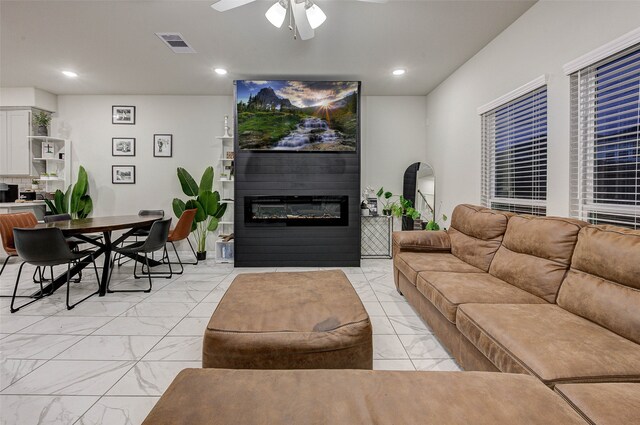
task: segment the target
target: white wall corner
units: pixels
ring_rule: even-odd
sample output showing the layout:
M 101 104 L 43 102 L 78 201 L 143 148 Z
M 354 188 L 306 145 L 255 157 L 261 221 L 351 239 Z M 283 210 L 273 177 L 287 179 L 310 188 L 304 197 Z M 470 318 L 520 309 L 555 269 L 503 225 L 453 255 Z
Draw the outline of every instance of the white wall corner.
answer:
M 639 27 L 615 39 L 565 64 L 563 68 L 565 75 L 569 75 L 620 52 L 628 48 L 640 43 L 640 27 Z
M 503 105 L 524 95 L 545 85 L 549 82 L 549 74 L 544 74 L 523 85 L 492 101 L 477 108 L 477 114 L 481 115 Z
M 52 112 L 56 112 L 58 108 L 57 95 L 51 93 L 43 90 L 32 87 L 2 87 L 0 90 L 0 107 L 10 107 L 36 108 Z

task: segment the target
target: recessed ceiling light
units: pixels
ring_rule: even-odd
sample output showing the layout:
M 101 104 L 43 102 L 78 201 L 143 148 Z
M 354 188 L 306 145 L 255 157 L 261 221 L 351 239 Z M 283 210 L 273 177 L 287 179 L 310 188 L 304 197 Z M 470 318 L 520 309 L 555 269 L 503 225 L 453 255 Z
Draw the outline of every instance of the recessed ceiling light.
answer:
M 226 69 L 222 68 L 215 68 L 214 70 L 217 74 L 222 75 L 226 75 L 228 71 Z
M 79 75 L 77 73 L 70 71 L 62 71 L 62 73 L 66 76 L 70 78 L 75 78 Z
M 395 76 L 400 76 L 405 74 L 406 72 L 406 70 L 404 69 L 396 69 L 391 73 Z

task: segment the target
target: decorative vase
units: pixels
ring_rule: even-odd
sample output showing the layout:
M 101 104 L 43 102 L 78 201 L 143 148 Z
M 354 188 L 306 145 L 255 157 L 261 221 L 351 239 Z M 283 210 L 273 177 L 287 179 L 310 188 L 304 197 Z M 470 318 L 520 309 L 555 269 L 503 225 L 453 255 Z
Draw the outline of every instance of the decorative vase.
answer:
M 383 209 L 383 215 L 387 216 L 391 216 L 391 209 Z
M 48 127 L 46 126 L 37 126 L 36 129 L 36 136 L 48 136 Z
M 202 252 L 197 252 L 196 255 L 198 261 L 201 261 L 206 260 L 207 255 L 206 251 Z

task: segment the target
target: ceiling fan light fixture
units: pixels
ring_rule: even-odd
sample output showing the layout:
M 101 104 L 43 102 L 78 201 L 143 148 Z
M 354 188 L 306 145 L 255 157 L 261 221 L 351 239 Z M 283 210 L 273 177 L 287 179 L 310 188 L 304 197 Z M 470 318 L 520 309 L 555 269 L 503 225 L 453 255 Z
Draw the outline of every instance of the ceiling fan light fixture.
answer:
M 327 17 L 320 7 L 319 8 L 316 4 L 312 4 L 306 11 L 307 18 L 312 29 L 316 29 L 324 23 Z
M 271 24 L 278 28 L 281 28 L 284 22 L 286 16 L 287 10 L 285 1 L 278 1 L 269 8 L 265 15 Z

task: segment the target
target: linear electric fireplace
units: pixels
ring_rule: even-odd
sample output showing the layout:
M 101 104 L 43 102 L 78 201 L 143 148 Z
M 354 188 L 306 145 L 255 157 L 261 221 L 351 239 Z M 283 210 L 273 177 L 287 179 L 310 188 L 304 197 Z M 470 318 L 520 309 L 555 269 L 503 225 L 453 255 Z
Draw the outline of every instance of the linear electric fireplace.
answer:
M 251 196 L 245 198 L 245 209 L 244 220 L 247 225 L 268 226 L 349 226 L 348 211 L 348 196 Z

